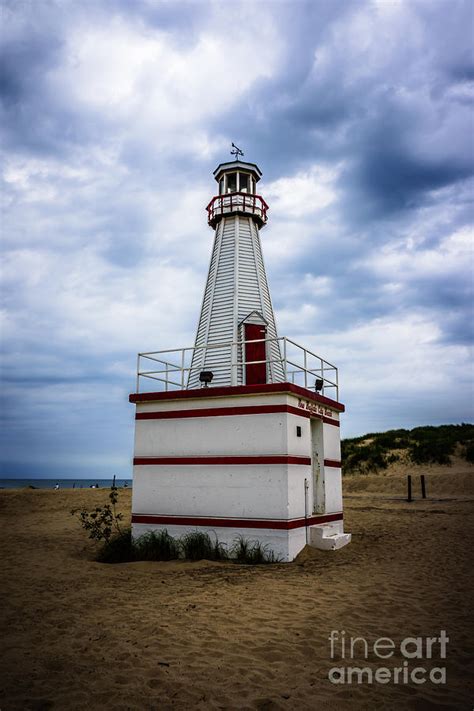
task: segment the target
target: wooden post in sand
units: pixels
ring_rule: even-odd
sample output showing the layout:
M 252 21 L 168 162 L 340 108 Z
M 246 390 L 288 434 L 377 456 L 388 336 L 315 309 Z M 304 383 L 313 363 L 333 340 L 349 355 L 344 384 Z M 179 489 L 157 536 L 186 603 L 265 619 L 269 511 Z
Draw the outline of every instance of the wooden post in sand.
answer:
M 115 488 L 115 485 L 116 475 L 114 475 L 113 478 L 112 488 Z
M 408 495 L 407 500 L 408 502 L 412 502 L 413 501 L 412 496 L 412 479 L 411 475 L 407 475 L 407 481 Z
M 425 475 L 423 474 L 421 475 L 420 476 L 421 488 L 422 498 L 425 499 L 426 499 L 426 494 Z

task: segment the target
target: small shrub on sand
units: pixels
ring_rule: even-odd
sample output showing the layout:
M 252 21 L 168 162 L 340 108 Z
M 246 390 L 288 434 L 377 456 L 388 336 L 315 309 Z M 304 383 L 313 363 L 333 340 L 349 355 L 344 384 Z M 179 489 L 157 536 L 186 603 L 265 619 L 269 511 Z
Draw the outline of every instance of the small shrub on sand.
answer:
M 99 541 L 104 540 L 106 543 L 111 540 L 112 536 L 120 536 L 123 532 L 119 523 L 123 518 L 123 514 L 117 512 L 116 507 L 118 499 L 118 494 L 117 487 L 112 486 L 109 496 L 110 503 L 101 507 L 97 507 L 92 511 L 88 511 L 84 508 L 71 510 L 71 515 L 78 515 L 82 526 L 85 530 L 89 532 L 89 538 Z

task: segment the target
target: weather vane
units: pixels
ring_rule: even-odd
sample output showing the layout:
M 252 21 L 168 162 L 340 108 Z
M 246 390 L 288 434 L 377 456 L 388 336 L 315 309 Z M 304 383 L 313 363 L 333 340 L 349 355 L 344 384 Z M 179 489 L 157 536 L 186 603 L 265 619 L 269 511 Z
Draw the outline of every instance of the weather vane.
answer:
M 230 151 L 231 155 L 235 155 L 235 159 L 238 161 L 239 160 L 239 156 L 244 156 L 244 155 L 243 151 L 239 148 L 232 142 L 232 146 L 233 150 Z

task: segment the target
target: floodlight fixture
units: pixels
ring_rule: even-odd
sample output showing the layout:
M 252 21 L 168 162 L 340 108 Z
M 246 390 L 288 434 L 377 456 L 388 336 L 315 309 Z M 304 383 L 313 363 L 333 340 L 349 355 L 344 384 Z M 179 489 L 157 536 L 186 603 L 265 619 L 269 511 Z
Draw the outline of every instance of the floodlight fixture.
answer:
M 315 381 L 315 390 L 317 393 L 322 391 L 324 383 L 323 379 L 317 378 Z
M 212 381 L 213 377 L 213 372 L 209 371 L 201 371 L 199 377 L 200 382 L 203 384 L 202 387 L 208 387 L 208 384 Z

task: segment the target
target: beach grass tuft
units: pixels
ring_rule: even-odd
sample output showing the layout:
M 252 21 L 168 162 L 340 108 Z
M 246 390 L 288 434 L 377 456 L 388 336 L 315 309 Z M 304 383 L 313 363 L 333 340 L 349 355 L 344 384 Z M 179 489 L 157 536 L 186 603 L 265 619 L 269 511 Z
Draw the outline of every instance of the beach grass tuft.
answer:
M 279 562 L 279 560 L 273 551 L 269 550 L 267 545 L 263 545 L 259 540 L 250 541 L 242 536 L 239 536 L 236 540 L 232 549 L 231 554 L 232 559 L 239 563 L 254 565 L 275 563 Z
M 124 529 L 104 542 L 97 553 L 96 560 L 102 563 L 120 563 L 136 561 L 167 561 L 181 559 L 196 561 L 201 560 L 227 561 L 243 564 L 254 565 L 280 562 L 273 552 L 257 540 L 250 541 L 242 536 L 237 538 L 231 550 L 227 551 L 226 546 L 217 540 L 213 541 L 207 533 L 197 531 L 191 532 L 178 539 L 171 536 L 166 529 L 156 532 L 149 532 L 133 541 L 130 529 Z
M 133 542 L 133 546 L 136 560 L 163 561 L 173 560 L 180 557 L 180 546 L 178 541 L 170 535 L 166 529 L 159 531 L 146 533 Z
M 182 552 L 184 558 L 190 560 L 224 560 L 228 558 L 224 545 L 216 539 L 214 543 L 208 534 L 203 532 L 195 531 L 185 534 L 180 540 L 180 544 Z

